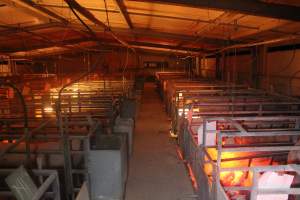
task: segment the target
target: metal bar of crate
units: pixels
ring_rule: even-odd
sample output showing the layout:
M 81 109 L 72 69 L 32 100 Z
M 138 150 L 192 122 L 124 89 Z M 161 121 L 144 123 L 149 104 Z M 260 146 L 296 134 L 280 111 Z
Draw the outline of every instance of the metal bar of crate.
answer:
M 42 198 L 46 193 L 47 195 L 52 197 L 52 199 L 56 200 L 60 200 L 60 195 L 59 188 L 60 190 L 59 179 L 58 174 L 56 170 L 42 170 L 32 169 L 33 173 L 38 176 L 48 176 L 47 178 L 38 189 L 36 193 L 34 195 L 33 200 L 38 200 Z M 0 169 L 0 174 L 2 175 L 6 175 L 12 172 L 13 172 L 14 169 Z M 2 191 L 0 192 L 0 196 L 10 196 L 12 192 Z M 51 193 L 47 192 L 50 187 L 51 186 L 52 186 L 53 192 Z

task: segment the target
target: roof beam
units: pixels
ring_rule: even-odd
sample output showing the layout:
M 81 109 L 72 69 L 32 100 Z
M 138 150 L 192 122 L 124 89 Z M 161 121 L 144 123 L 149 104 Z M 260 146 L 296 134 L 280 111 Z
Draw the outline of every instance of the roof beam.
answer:
M 264 24 L 260 26 L 260 29 L 256 31 L 252 30 L 247 30 L 242 32 L 238 32 L 232 35 L 232 38 L 235 39 L 244 39 L 250 36 L 254 36 L 260 33 L 269 31 L 278 27 L 286 25 L 292 22 L 282 21 L 277 21 L 273 22 L 269 22 Z
M 174 46 L 157 44 L 140 42 L 134 42 L 130 44 L 132 47 L 141 49 L 148 50 L 158 51 L 176 53 L 181 54 L 198 55 L 205 52 L 201 49 L 193 48 L 186 48 L 178 47 Z
M 202 53 L 206 53 L 208 52 L 201 50 L 203 49 L 195 48 L 178 48 L 175 46 L 158 44 L 154 43 L 136 42 L 131 42 L 130 44 L 133 48 L 147 50 L 155 51 L 160 52 L 165 52 L 182 54 L 195 55 L 199 55 Z M 118 43 L 108 42 L 104 42 L 100 45 L 108 47 L 120 47 L 120 44 Z
M 61 47 L 67 48 L 71 50 L 78 50 L 78 47 L 77 49 L 71 48 L 73 44 L 74 45 L 79 44 L 83 42 L 89 41 L 92 42 L 92 41 L 95 42 L 95 41 L 88 38 L 75 38 L 73 39 L 56 41 L 56 43 L 52 42 L 53 43 L 48 42 L 40 43 L 36 43 L 32 42 L 32 44 L 25 49 L 22 47 L 16 47 L 12 49 L 3 51 L 2 52 L 10 53 L 32 51 L 39 49 L 44 49 L 48 48 Z M 86 49 L 82 49 L 80 50 L 84 50 Z
M 55 22 L 51 22 L 49 23 L 41 24 L 29 26 L 27 26 L 21 29 L 18 26 L 18 29 L 13 27 L 10 27 L 5 30 L 1 31 L 0 33 L 0 37 L 7 37 L 8 35 L 17 34 L 22 32 L 33 31 L 37 31 L 52 28 L 57 27 L 61 27 L 62 25 L 61 23 Z
M 114 0 L 118 7 L 120 11 L 120 12 L 125 20 L 127 24 L 130 29 L 133 29 L 133 25 L 129 15 L 127 11 L 126 6 L 124 4 L 123 0 Z
M 69 51 L 73 52 L 84 51 L 101 51 L 99 50 L 89 49 L 92 47 L 96 45 L 97 43 L 94 41 L 85 41 L 83 42 L 72 44 L 66 44 L 62 46 L 58 46 L 46 47 L 36 49 L 25 51 L 19 51 L 7 54 L 11 57 L 13 58 L 17 58 L 40 57 L 52 55 L 62 54 Z
M 52 11 L 36 3 L 31 0 L 0 0 L 7 3 L 15 5 L 19 5 L 20 8 L 26 12 L 29 12 L 31 15 L 40 16 L 47 19 L 51 19 L 56 21 L 62 23 L 62 25 L 66 26 L 74 31 L 75 31 L 82 35 L 86 36 L 87 34 L 81 31 L 76 30 L 72 29 L 68 20 Z
M 99 44 L 102 48 L 107 47 L 111 48 L 116 47 L 124 47 L 119 43 L 114 42 L 116 41 L 103 41 L 100 45 L 99 43 L 94 40 L 88 40 L 78 38 L 80 39 L 76 39 L 68 41 L 64 41 L 61 45 L 57 46 L 53 45 L 43 46 L 36 46 L 35 48 L 23 51 L 21 50 L 17 50 L 13 52 L 2 52 L 9 56 L 15 58 L 37 57 L 41 57 L 54 54 L 60 54 L 68 52 L 81 51 L 102 51 L 101 49 L 97 48 Z M 179 54 L 198 55 L 202 53 L 206 53 L 202 49 L 192 48 L 178 48 L 175 46 L 165 45 L 150 43 L 133 42 L 129 44 L 134 48 L 153 51 L 162 52 L 166 52 Z M 98 49 L 93 49 L 94 46 Z
M 0 27 L 5 27 L 3 28 L 10 29 L 12 31 L 21 31 L 31 35 L 34 38 L 32 39 L 36 39 L 36 40 L 51 44 L 55 45 L 58 44 L 42 34 L 37 33 L 30 31 L 29 31 L 24 28 L 20 27 L 8 26 L 4 25 L 0 25 Z
M 159 18 L 164 19 L 178 20 L 194 22 L 199 23 L 197 22 L 202 23 L 215 25 L 219 25 L 231 27 L 248 29 L 255 30 L 259 30 L 259 28 L 258 27 L 245 25 L 232 23 L 228 22 L 219 22 L 217 23 L 213 20 L 206 20 L 194 18 L 189 18 L 181 16 L 181 17 L 170 16 L 168 15 L 155 14 L 151 13 L 144 13 L 131 11 L 127 11 L 128 15 L 142 16 Z M 63 5 L 59 5 L 41 4 L 43 3 L 39 4 L 39 5 L 51 8 L 55 8 L 66 9 L 69 7 Z M 106 9 L 96 8 L 87 7 L 86 9 L 90 11 L 101 12 L 106 12 Z M 115 10 L 107 9 L 107 12 L 110 13 L 119 13 L 119 11 Z
M 256 0 L 130 0 L 133 1 L 148 2 L 154 3 L 171 4 L 181 6 L 193 7 L 202 8 L 207 8 L 226 11 L 232 11 L 246 14 L 250 15 L 266 17 L 289 20 L 294 21 L 300 21 L 300 7 L 286 5 L 267 3 Z
M 13 31 L 21 31 L 31 35 L 33 38 L 31 39 L 35 39 L 46 44 L 48 44 L 51 46 L 48 48 L 59 48 L 63 47 L 72 50 L 76 50 L 81 47 L 74 47 L 71 45 L 65 44 L 65 41 L 56 41 L 49 38 L 42 34 L 34 32 L 35 31 L 29 31 L 25 28 L 20 27 L 16 27 L 10 26 L 0 25 L 0 27 L 4 27 Z M 84 38 L 85 40 L 88 38 Z M 83 50 L 85 50 L 84 48 Z
M 146 29 L 136 28 L 130 31 L 130 32 L 126 29 L 117 28 L 113 30 L 120 34 L 128 34 L 132 33 L 139 36 L 146 36 L 148 37 L 161 39 L 172 40 L 187 42 L 195 42 L 197 39 L 199 43 L 208 44 L 218 45 L 221 46 L 226 46 L 224 45 L 239 43 L 238 41 L 232 41 L 221 39 L 214 38 L 204 37 L 199 38 L 199 36 L 193 35 L 186 35 L 170 33 L 155 31 L 156 30 Z
M 42 16 L 45 17 L 59 21 L 64 23 L 68 23 L 68 21 L 62 17 L 51 11 L 41 6 L 30 0 L 2 0 L 3 2 L 11 4 L 12 3 L 14 3 L 25 9 L 28 9 L 31 13 L 31 14 L 35 15 L 37 14 Z
M 49 20 L 49 16 L 46 15 L 42 13 L 38 13 L 35 11 L 31 9 L 28 9 L 28 6 L 24 7 L 24 5 L 19 4 L 14 1 L 10 0 L 1 0 L 1 3 L 5 3 L 5 5 L 15 9 L 18 9 L 19 12 L 27 14 L 34 17 L 38 19 L 38 21 L 43 22 L 48 22 Z
M 154 18 L 169 19 L 174 20 L 178 20 L 194 22 L 199 23 L 212 24 L 216 25 L 218 24 L 212 20 L 206 20 L 194 18 L 187 17 L 181 16 L 180 17 L 176 16 L 171 16 L 158 14 L 148 13 L 142 13 L 130 11 L 131 12 L 128 12 L 130 15 L 143 16 Z M 243 25 L 242 24 L 226 23 L 220 22 L 218 25 L 226 26 L 231 27 L 235 27 L 249 29 L 253 29 L 257 30 L 258 28 L 253 26 Z
M 68 5 L 77 11 L 86 18 L 97 25 L 104 28 L 113 38 L 123 45 L 129 48 L 131 48 L 129 44 L 125 41 L 119 38 L 115 33 L 111 31 L 110 27 L 109 27 L 101 21 L 96 18 L 90 11 L 83 7 L 75 0 L 64 0 Z

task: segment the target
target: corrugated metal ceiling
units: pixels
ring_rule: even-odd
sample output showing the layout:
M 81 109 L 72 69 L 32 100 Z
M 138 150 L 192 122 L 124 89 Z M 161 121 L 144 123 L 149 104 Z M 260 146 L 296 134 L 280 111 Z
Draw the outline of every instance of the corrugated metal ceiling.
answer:
M 109 26 L 116 34 L 130 42 L 140 42 L 161 45 L 169 45 L 174 47 L 203 48 L 210 50 L 218 48 L 228 44 L 230 40 L 240 42 L 247 41 L 260 40 L 259 35 L 266 35 L 269 33 L 271 38 L 274 34 L 285 36 L 292 34 L 300 34 L 300 23 L 291 21 L 243 14 L 236 12 L 222 11 L 213 9 L 197 8 L 185 6 L 163 4 L 150 2 L 126 0 L 122 1 L 133 27 L 132 30 L 121 11 L 121 9 L 117 2 L 122 0 L 88 0 L 77 0 L 78 3 L 89 11 L 99 20 Z M 22 49 L 19 32 L 25 28 L 32 32 L 43 35 L 53 42 L 85 37 L 88 35 L 86 30 L 80 23 L 71 11 L 68 5 L 62 0 L 34 0 L 33 2 L 66 19 L 70 23 L 63 29 L 67 31 L 67 27 L 72 27 L 72 35 L 68 38 L 64 37 L 61 29 L 64 25 L 34 30 L 34 27 L 49 23 L 49 19 L 40 13 L 33 13 L 36 11 L 21 3 L 29 0 L 0 0 L 0 5 L 7 5 L 0 7 L 0 23 L 3 30 L 11 29 L 9 35 L 0 34 L 0 47 L 3 53 L 8 46 L 9 51 Z M 79 15 L 98 35 L 100 39 L 106 40 L 107 36 L 103 28 L 98 26 L 80 14 Z M 26 40 L 39 43 L 42 41 L 28 31 L 23 36 Z M 284 3 L 298 6 L 300 2 L 291 0 L 287 1 L 279 0 L 265 0 L 265 2 L 280 3 Z M 192 37 L 191 41 L 186 41 L 185 37 Z M 50 32 L 62 33 L 56 36 Z M 22 28 L 16 30 L 12 30 L 17 27 Z M 31 44 L 34 46 L 43 46 Z

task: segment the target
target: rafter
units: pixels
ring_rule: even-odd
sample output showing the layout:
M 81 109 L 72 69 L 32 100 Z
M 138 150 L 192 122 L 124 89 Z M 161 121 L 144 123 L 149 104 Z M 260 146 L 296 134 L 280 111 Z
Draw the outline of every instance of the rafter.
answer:
M 37 4 L 30 0 L 1 0 L 4 2 L 9 4 L 13 3 L 17 5 L 23 9 L 23 10 L 27 10 L 32 13 L 30 14 L 42 16 L 47 18 L 65 23 L 68 23 L 68 21 L 64 18 L 49 10 Z
M 20 27 L 10 27 L 5 30 L 2 30 L 0 33 L 0 37 L 2 36 L 7 37 L 7 35 L 10 35 L 22 32 L 31 31 L 36 31 L 46 29 L 58 27 L 61 27 L 62 25 L 61 23 L 55 22 L 51 22 L 49 23 L 41 24 L 29 26 L 23 27 L 25 28 L 20 29 Z
M 101 51 L 105 48 L 117 48 L 124 47 L 119 43 L 114 42 L 116 41 L 104 41 L 100 44 L 102 48 L 98 48 L 99 43 L 94 40 L 88 40 L 78 38 L 80 39 L 75 39 L 67 41 L 62 42 L 59 46 L 47 45 L 40 46 L 36 46 L 31 49 L 25 50 L 16 49 L 12 52 L 2 52 L 11 57 L 15 58 L 36 57 L 41 57 L 49 55 L 66 53 L 71 52 L 77 51 L 75 52 L 86 51 Z M 176 46 L 156 44 L 152 43 L 136 42 L 131 42 L 130 44 L 133 48 L 146 50 L 150 51 L 165 52 L 180 54 L 199 55 L 202 53 L 206 53 L 202 49 L 192 48 L 177 48 Z
M 96 18 L 90 11 L 80 5 L 77 1 L 73 0 L 64 0 L 67 4 L 77 11 L 86 18 L 97 25 L 103 28 L 116 40 L 123 45 L 127 47 L 131 48 L 129 44 L 125 41 L 119 38 L 115 33 L 111 31 L 110 27 L 109 27 L 101 21 Z
M 50 44 L 50 42 L 38 43 L 32 42 L 30 46 L 29 46 L 25 49 L 22 47 L 16 47 L 16 46 L 13 48 L 2 52 L 11 53 L 25 51 L 33 51 L 37 49 L 43 49 L 55 47 L 60 47 L 67 48 L 72 51 L 76 49 L 70 47 L 73 47 L 71 46 L 87 41 L 93 41 L 93 40 L 86 38 L 75 38 L 73 39 L 72 39 L 56 41 L 56 43 L 52 41 Z M 85 50 L 83 49 L 82 49 L 80 50 Z
M 187 17 L 182 16 L 178 17 L 179 16 L 173 16 L 158 14 L 148 13 L 144 13 L 131 11 L 127 11 L 128 15 L 141 16 L 156 18 L 164 19 L 179 20 L 184 21 L 197 22 L 207 24 L 216 25 L 220 25 L 228 27 L 234 27 L 248 29 L 254 30 L 258 30 L 258 27 L 245 25 L 240 24 L 228 23 L 220 22 L 216 23 L 213 21 Z M 43 4 L 39 4 L 42 6 L 53 8 L 67 9 L 69 7 L 62 5 L 57 5 Z M 95 8 L 87 7 L 86 9 L 90 11 L 101 12 L 106 12 L 106 10 L 101 8 Z M 108 9 L 108 13 L 119 13 L 119 11 Z
M 118 7 L 120 11 L 120 12 L 125 20 L 127 24 L 130 29 L 133 29 L 133 25 L 129 15 L 127 11 L 126 6 L 124 4 L 123 0 L 114 0 Z
M 62 46 L 58 46 L 44 47 L 39 48 L 26 51 L 19 51 L 7 54 L 11 57 L 14 58 L 39 57 L 46 56 L 56 54 L 61 54 L 65 52 L 69 52 L 82 51 L 92 50 L 93 49 L 89 49 L 97 44 L 95 41 L 85 41 L 83 42 L 79 42 L 72 44 L 66 44 Z
M 170 51 L 179 52 L 187 54 L 199 54 L 204 52 L 204 50 L 199 48 L 189 48 L 173 46 L 169 45 L 165 45 L 153 43 L 143 42 L 132 42 L 131 45 L 137 47 L 144 47 L 144 49 L 165 49 Z
M 165 32 L 161 32 L 149 29 L 146 29 L 136 28 L 130 31 L 130 32 L 126 29 L 115 28 L 114 31 L 120 35 L 127 35 L 131 33 L 134 33 L 135 35 L 151 37 L 152 38 L 162 39 L 169 40 L 175 40 L 181 42 L 195 42 L 196 39 L 199 43 L 216 45 L 220 46 L 224 46 L 230 44 L 235 44 L 240 42 L 238 41 L 231 41 L 223 39 L 213 38 L 208 37 L 204 36 L 200 38 L 198 36 L 194 35 L 188 35 L 169 33 Z

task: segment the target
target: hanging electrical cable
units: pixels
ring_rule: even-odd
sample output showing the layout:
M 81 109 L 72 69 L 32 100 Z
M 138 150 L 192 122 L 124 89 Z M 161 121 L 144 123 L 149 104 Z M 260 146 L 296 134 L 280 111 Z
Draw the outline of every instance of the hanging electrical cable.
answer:
M 97 38 L 97 36 L 93 30 L 84 22 L 76 12 L 68 1 L 65 2 L 68 4 L 68 5 L 70 9 L 74 15 L 80 22 L 88 31 L 93 37 L 95 37 L 96 40 Z
M 122 72 L 123 77 L 128 64 L 128 60 L 129 54 L 128 47 L 126 50 L 126 54 L 124 66 Z
M 104 0 L 105 9 L 106 15 L 106 17 L 108 29 L 110 32 L 110 25 L 108 13 L 107 5 L 106 0 Z
M 127 68 L 129 55 L 128 47 L 126 50 L 126 54 L 124 66 L 122 72 L 123 87 L 123 91 L 125 88 L 125 72 Z
M 124 46 L 128 48 L 132 49 L 132 51 L 135 51 L 133 47 L 126 41 L 125 41 L 117 36 L 113 31 L 108 28 L 108 26 L 101 21 L 96 18 L 90 11 L 83 7 L 75 0 L 64 0 L 68 5 L 76 10 L 81 14 L 92 22 L 108 31 L 111 36 L 117 41 Z

